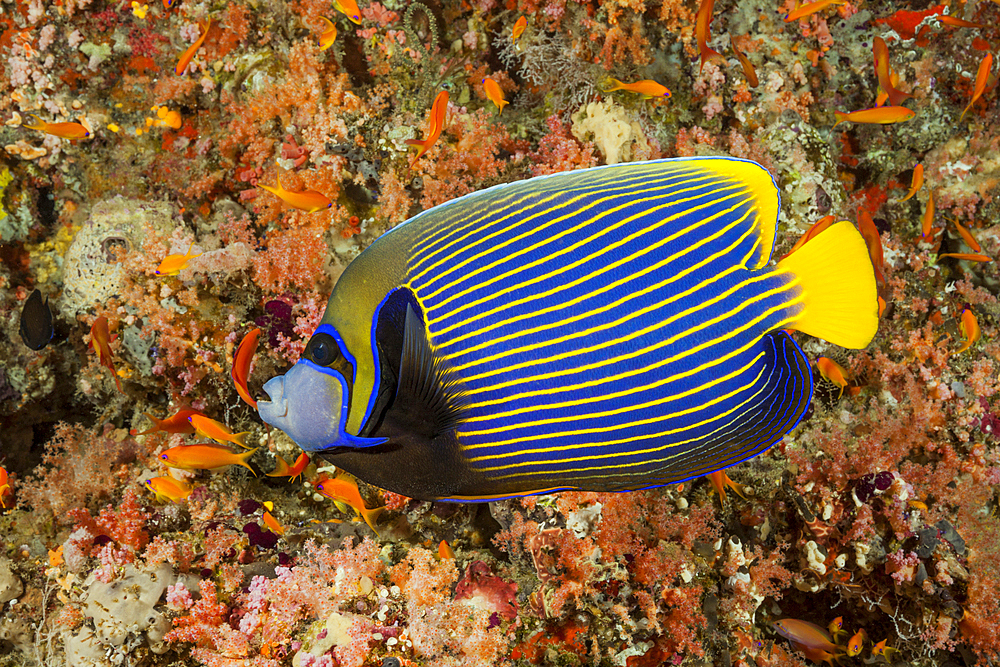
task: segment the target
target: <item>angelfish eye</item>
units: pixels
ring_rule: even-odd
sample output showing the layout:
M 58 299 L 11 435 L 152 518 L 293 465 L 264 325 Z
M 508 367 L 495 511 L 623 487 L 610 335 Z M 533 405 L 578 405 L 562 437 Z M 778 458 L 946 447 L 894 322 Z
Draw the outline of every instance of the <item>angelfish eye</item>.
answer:
M 333 337 L 328 334 L 321 333 L 314 336 L 309 342 L 305 351 L 305 355 L 315 363 L 321 366 L 329 366 L 341 356 L 339 347 Z

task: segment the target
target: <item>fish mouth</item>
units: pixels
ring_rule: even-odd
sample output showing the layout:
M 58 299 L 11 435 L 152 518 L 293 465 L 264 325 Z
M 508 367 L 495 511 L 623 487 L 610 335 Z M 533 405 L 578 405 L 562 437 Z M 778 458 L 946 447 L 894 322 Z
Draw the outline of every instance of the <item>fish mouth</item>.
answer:
M 286 418 L 288 414 L 288 400 L 284 396 L 284 376 L 276 376 L 263 385 L 263 390 L 268 396 L 269 400 L 265 401 L 264 400 L 258 401 L 258 413 L 264 421 L 274 426 L 279 426 L 271 420 L 276 420 Z

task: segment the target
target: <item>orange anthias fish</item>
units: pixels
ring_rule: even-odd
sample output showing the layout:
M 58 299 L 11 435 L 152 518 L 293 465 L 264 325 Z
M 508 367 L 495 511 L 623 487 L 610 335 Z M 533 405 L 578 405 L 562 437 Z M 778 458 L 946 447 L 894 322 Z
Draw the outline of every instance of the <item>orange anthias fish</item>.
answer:
M 161 420 L 148 413 L 143 413 L 154 423 L 154 427 L 138 433 L 135 429 L 130 429 L 130 435 L 144 435 L 159 431 L 175 434 L 192 434 L 196 431 L 189 421 L 190 417 L 195 414 L 202 414 L 200 411 L 189 408 L 180 409 L 176 414 Z
M 842 5 L 846 4 L 847 0 L 820 0 L 818 1 L 799 6 L 794 10 L 786 15 L 784 19 L 786 23 L 801 19 L 820 11 L 828 7 L 836 5 Z
M 198 39 L 183 52 L 175 68 L 175 75 L 181 75 L 185 74 L 188 67 L 194 56 L 203 44 L 208 34 L 211 23 L 211 17 L 205 23 L 202 33 Z
M 359 8 L 355 0 L 334 0 L 334 7 L 339 11 L 348 17 L 349 20 L 356 24 L 361 24 L 361 16 Z
M 203 253 L 192 254 L 193 243 L 185 254 L 174 254 L 166 256 L 157 267 L 156 271 L 157 275 L 170 276 L 178 275 L 183 270 L 188 268 L 188 261 L 194 258 L 200 257 Z
M 911 120 L 915 115 L 915 111 L 901 106 L 883 106 L 855 111 L 847 113 L 838 111 L 833 112 L 838 121 L 834 124 L 834 128 L 841 123 L 846 121 L 865 124 L 891 124 Z
M 440 559 L 455 559 L 455 553 L 446 540 L 441 540 L 438 546 L 438 555 Z
M 859 230 L 868 247 L 877 282 L 881 284 L 885 282 L 883 271 L 884 261 L 884 254 L 879 233 L 870 214 L 862 208 L 858 215 L 858 224 Z
M 256 351 L 259 337 L 261 332 L 260 328 L 255 328 L 246 334 L 240 343 L 234 356 L 231 371 L 231 376 L 240 397 L 248 404 L 256 410 L 258 402 L 250 395 L 247 383 L 252 361 Z
M 759 81 L 755 69 L 753 65 L 743 52 L 736 46 L 735 42 L 730 34 L 730 42 L 734 52 L 740 64 L 748 84 L 751 88 L 755 88 L 759 85 Z
M 0 466 L 0 509 L 10 509 L 8 503 L 12 495 L 12 491 L 10 487 L 8 473 L 4 467 Z
M 411 139 L 406 141 L 407 145 L 412 145 L 420 147 L 418 151 L 411 161 L 410 166 L 412 168 L 420 157 L 436 142 L 444 128 L 445 124 L 449 95 L 448 91 L 441 91 L 436 96 L 431 109 L 428 129 L 427 134 L 424 140 Z
M 177 503 L 188 498 L 193 490 L 191 486 L 183 482 L 168 476 L 161 476 L 145 480 L 145 486 L 156 495 L 156 498 L 161 501 L 168 501 Z
M 968 21 L 946 14 L 939 14 L 933 17 L 945 25 L 953 27 L 980 28 L 981 29 L 987 27 L 983 24 Z
M 320 50 L 323 51 L 331 47 L 335 42 L 338 32 L 335 24 L 330 20 L 324 16 L 319 17 L 326 23 L 326 29 L 319 37 Z
M 241 453 L 237 453 L 224 446 L 205 443 L 207 444 L 183 445 L 171 448 L 161 453 L 159 457 L 167 466 L 177 468 L 192 470 L 209 470 L 234 465 L 239 465 L 248 469 L 256 476 L 252 468 L 247 464 L 247 460 L 256 452 L 258 448 Z
M 921 232 L 921 240 L 929 242 L 931 241 L 936 230 L 933 225 L 935 214 L 935 206 L 933 192 L 930 191 L 924 213 L 922 217 Z
M 306 452 L 301 452 L 294 464 L 290 465 L 279 455 L 276 455 L 277 462 L 275 470 L 266 475 L 270 477 L 289 477 L 291 481 L 298 477 L 303 473 L 310 462 L 310 458 Z
M 522 15 L 516 21 L 512 29 L 511 38 L 512 36 L 512 41 L 517 41 L 521 36 L 524 32 L 527 26 L 527 21 L 526 17 Z
M 489 77 L 485 77 L 482 81 L 487 98 L 499 108 L 499 113 L 502 114 L 503 108 L 509 103 L 505 99 L 502 90 L 495 80 Z
M 669 98 L 672 94 L 666 87 L 653 80 L 641 80 L 631 83 L 626 83 L 609 76 L 611 87 L 604 90 L 605 93 L 620 90 L 635 93 L 640 95 L 645 99 L 649 99 L 656 97 Z
M 991 262 L 994 260 L 987 255 L 970 253 L 940 253 L 937 258 L 948 257 L 966 261 L 983 262 Z
M 981 246 L 969 230 L 959 223 L 956 219 L 952 219 L 953 224 L 955 225 L 959 233 L 967 244 L 975 253 L 979 253 L 982 249 Z
M 972 98 L 960 117 L 962 119 L 984 92 L 991 69 L 993 57 L 991 53 L 987 53 L 984 57 L 979 66 L 974 86 Z
M 291 207 L 310 213 L 316 212 L 331 207 L 333 202 L 326 195 L 314 190 L 307 190 L 300 192 L 294 192 L 284 189 L 280 181 L 280 174 L 276 174 L 277 186 L 275 187 L 268 186 L 257 183 L 259 187 L 273 194 Z
M 812 225 L 796 242 L 791 249 L 785 256 L 787 256 L 793 253 L 820 233 L 829 227 L 837 219 L 832 215 L 827 215 L 822 218 Z
M 895 88 L 891 79 L 889 61 L 888 48 L 884 40 L 880 37 L 876 36 L 873 41 L 873 53 L 876 73 L 879 85 L 888 97 L 889 104 L 893 106 L 898 106 L 907 99 L 913 97 L 911 94 L 905 93 Z
M 905 197 L 899 201 L 905 201 L 911 198 L 921 189 L 923 182 L 923 165 L 918 163 L 914 166 L 910 189 Z
M 842 628 L 843 626 L 843 617 L 838 616 L 829 623 L 828 630 L 834 642 L 842 634 L 847 634 Z
M 885 639 L 873 645 L 871 652 L 871 657 L 882 656 L 889 660 L 892 653 L 898 652 L 898 650 L 891 647 L 886 646 L 887 640 Z
M 796 619 L 786 618 L 773 623 L 773 627 L 778 634 L 796 643 L 809 648 L 832 652 L 840 650 L 825 630 L 819 626 L 809 622 Z
M 332 478 L 325 479 L 316 485 L 316 490 L 321 494 L 339 503 L 343 503 L 348 505 L 358 512 L 371 529 L 377 533 L 375 524 L 378 517 L 385 508 L 381 507 L 368 509 L 360 495 L 356 482 L 353 478 L 345 473 Z
M 89 137 L 91 134 L 82 124 L 73 122 L 50 123 L 33 114 L 29 114 L 38 120 L 36 124 L 22 124 L 25 128 L 39 131 L 68 140 L 77 140 Z
M 724 56 L 720 53 L 710 48 L 707 43 L 710 38 L 710 26 L 712 19 L 714 0 L 702 0 L 697 13 L 696 18 L 695 33 L 700 55 L 701 62 L 699 71 L 703 70 L 705 62 L 709 60 L 717 62 L 722 67 L 726 61 Z
M 285 533 L 285 528 L 280 525 L 273 515 L 271 515 L 269 511 L 265 511 L 262 518 L 264 525 L 272 532 L 280 536 Z
M 230 442 L 245 448 L 244 438 L 250 432 L 233 433 L 229 427 L 224 424 L 199 413 L 189 416 L 189 421 L 194 428 L 197 434 L 214 440 L 219 443 Z
M 960 328 L 966 340 L 962 347 L 957 351 L 961 353 L 973 346 L 981 337 L 981 331 L 976 318 L 970 307 L 965 307 L 961 313 Z
M 867 638 L 867 635 L 864 629 L 860 629 L 848 642 L 846 648 L 846 652 L 849 657 L 853 657 L 861 653 L 863 649 L 864 643 Z
M 123 392 L 122 386 L 118 375 L 112 361 L 112 352 L 110 347 L 110 343 L 112 339 L 109 332 L 109 326 L 107 318 L 104 315 L 96 319 L 92 325 L 90 347 L 94 350 L 97 355 L 99 363 L 109 369 L 112 373 L 119 391 Z
M 840 388 L 840 392 L 838 395 L 838 399 L 842 397 L 844 389 L 848 386 L 847 371 L 841 366 L 834 361 L 826 357 L 821 356 L 817 358 L 817 367 L 822 377 Z
M 732 488 L 741 498 L 746 499 L 743 487 L 728 477 L 724 470 L 718 470 L 707 475 L 714 492 L 718 494 L 721 504 L 725 505 L 726 499 L 726 487 Z

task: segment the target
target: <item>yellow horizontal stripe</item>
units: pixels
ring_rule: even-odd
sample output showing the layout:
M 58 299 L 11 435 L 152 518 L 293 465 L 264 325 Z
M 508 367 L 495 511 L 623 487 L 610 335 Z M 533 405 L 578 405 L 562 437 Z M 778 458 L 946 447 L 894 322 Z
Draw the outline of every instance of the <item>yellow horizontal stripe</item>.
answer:
M 574 457 L 561 456 L 557 459 L 539 461 L 533 459 L 501 466 L 489 467 L 476 466 L 477 471 L 489 471 L 537 465 L 558 464 L 616 458 L 641 456 L 675 449 L 683 445 L 706 439 L 711 433 L 698 437 L 628 452 L 612 451 L 599 455 L 592 450 L 599 449 L 609 450 L 611 445 L 671 436 L 698 428 L 737 412 L 766 388 L 766 382 L 745 400 L 720 414 L 714 414 L 698 422 L 650 434 L 646 434 L 597 443 L 592 442 L 570 445 L 511 450 L 474 457 L 468 457 L 468 462 L 495 461 L 520 456 L 562 453 L 583 449 L 589 450 L 585 455 Z M 546 434 L 545 439 L 613 432 L 635 427 L 660 423 L 676 417 L 704 410 L 750 390 L 761 380 L 766 369 L 762 368 L 752 381 L 725 394 L 716 396 L 711 402 L 677 413 L 587 429 L 577 429 Z M 462 451 L 467 452 L 483 447 L 464 446 Z M 512 440 L 502 444 L 512 444 L 521 440 Z
M 677 172 L 671 170 L 663 173 L 661 177 L 651 181 L 644 178 L 638 178 L 624 187 L 612 177 L 592 184 L 585 182 L 583 186 L 578 188 L 571 188 L 567 191 L 554 191 L 543 199 L 538 199 L 539 191 L 532 190 L 515 202 L 519 207 L 494 221 L 485 225 L 481 224 L 482 219 L 487 216 L 477 209 L 472 209 L 470 217 L 475 216 L 463 229 L 474 228 L 471 232 L 452 240 L 445 245 L 435 249 L 432 255 L 438 255 L 456 246 L 467 247 L 466 242 L 469 238 L 508 220 L 514 220 L 513 224 L 477 240 L 474 244 L 479 244 L 506 233 L 531 221 L 559 209 L 568 207 L 581 200 L 607 193 L 613 193 L 605 201 L 630 194 L 630 189 L 647 184 L 660 186 L 671 183 L 677 179 Z M 411 261 L 410 274 L 414 276 L 414 282 L 419 282 L 429 271 L 449 259 L 449 255 L 433 266 L 423 269 L 419 266 L 428 260 Z M 556 199 L 562 199 L 557 205 L 540 211 L 526 218 L 518 217 L 526 210 L 539 207 Z M 710 183 L 718 178 L 709 172 L 699 171 L 698 174 L 705 183 Z M 498 209 L 486 198 L 483 203 L 489 203 L 489 213 Z M 581 193 L 566 200 L 567 192 Z M 635 192 L 647 192 L 649 188 Z M 543 225 L 542 229 L 551 225 Z
M 645 247 L 641 251 L 602 266 L 588 274 L 568 283 L 560 284 L 541 293 L 529 295 L 511 302 L 504 303 L 501 299 L 503 295 L 537 282 L 550 280 L 559 274 L 590 261 L 606 257 L 608 252 L 620 245 L 614 244 L 608 248 L 603 248 L 558 271 L 506 288 L 495 294 L 469 303 L 470 308 L 496 299 L 500 305 L 492 309 L 472 316 L 452 325 L 435 330 L 435 335 L 443 336 L 474 321 L 486 319 L 490 315 L 524 304 L 553 296 L 607 273 L 611 273 L 645 255 L 656 251 L 680 237 L 681 232 Z M 583 302 L 592 297 L 637 280 L 676 261 L 687 260 L 702 247 L 726 235 L 734 227 L 742 223 L 745 216 L 684 249 L 673 253 L 654 263 L 645 266 L 640 270 L 565 303 L 491 324 L 487 326 L 450 339 L 441 345 L 443 349 L 473 337 L 481 337 L 489 331 L 512 322 L 531 318 Z M 677 281 L 704 266 L 731 253 L 753 231 L 748 229 L 739 239 L 727 247 L 692 265 L 687 265 L 668 280 L 659 284 L 664 285 Z M 429 321 L 431 327 L 455 314 L 456 310 Z M 584 318 L 591 314 L 608 310 L 606 306 L 597 310 L 582 313 L 577 317 Z M 630 242 L 643 233 L 639 232 L 621 241 L 621 245 Z M 480 345 L 491 345 L 493 341 L 487 341 Z M 709 222 L 718 216 L 713 216 L 703 222 Z M 462 351 L 466 353 L 479 346 Z M 649 292 L 648 287 L 639 293 Z M 513 335 L 523 335 L 522 331 Z
M 656 311 L 706 289 L 711 285 L 729 275 L 736 267 L 729 268 L 681 292 L 676 293 L 667 298 L 634 311 L 629 311 L 617 319 L 604 322 L 586 329 L 580 329 L 559 337 L 545 340 L 514 348 L 506 348 L 497 353 L 454 366 L 455 370 L 465 370 L 524 352 L 562 344 L 576 339 L 589 337 L 599 332 L 616 328 L 644 314 Z M 689 273 L 712 261 L 711 257 L 669 279 L 633 294 L 627 295 L 615 302 L 594 310 L 582 312 L 574 317 L 524 330 L 524 335 L 530 335 L 554 328 L 560 328 L 566 324 L 583 320 L 608 311 L 615 311 L 617 307 L 637 296 L 642 296 L 685 276 Z M 694 312 L 702 310 L 759 280 L 764 280 L 768 276 L 760 276 L 750 281 L 744 281 L 727 290 L 700 302 L 698 306 L 687 309 L 662 321 L 650 330 L 661 328 Z M 464 355 L 491 346 L 493 342 L 484 342 L 460 353 L 446 354 L 443 359 L 451 361 Z M 521 331 L 503 337 L 505 342 L 522 336 Z M 566 358 L 584 352 L 565 352 L 561 358 Z M 491 371 L 471 378 L 481 378 L 495 373 Z M 613 341 L 602 344 L 606 347 L 612 345 Z M 449 346 L 442 344 L 439 349 L 444 350 Z M 639 331 L 636 336 L 643 334 Z
M 624 361 L 637 358 L 659 349 L 672 345 L 682 338 L 706 329 L 724 320 L 730 319 L 737 313 L 756 304 L 751 301 L 744 301 L 734 308 L 702 322 L 695 328 L 691 328 L 638 350 L 574 368 L 564 368 L 557 371 L 516 378 L 484 387 L 470 387 L 466 392 L 467 396 L 493 391 L 502 388 L 569 375 L 574 375 L 584 371 L 615 365 Z M 463 378 L 467 384 L 493 375 L 507 374 L 514 370 L 529 368 L 612 347 L 660 329 L 663 323 L 657 323 L 617 339 L 539 359 L 521 363 Z M 737 335 L 752 328 L 778 311 L 788 309 L 802 300 L 802 294 L 795 294 L 793 298 L 766 310 L 755 318 L 728 332 L 726 336 L 710 339 L 654 365 L 656 367 L 680 360 L 710 347 L 732 339 Z M 789 291 L 787 286 L 783 285 L 757 295 L 758 299 Z M 755 277 L 748 283 L 768 279 L 768 275 Z M 684 313 L 696 312 L 697 308 L 691 308 Z M 789 316 L 783 316 L 782 322 L 790 321 Z M 769 331 L 780 327 L 774 325 Z M 677 319 L 668 317 L 668 322 Z M 739 287 L 744 287 L 747 283 L 742 283 Z M 550 391 L 559 391 L 558 387 Z
M 640 172 L 630 168 L 633 176 L 623 183 L 621 178 L 609 173 L 602 178 L 589 178 L 581 180 L 565 179 L 569 186 L 560 190 L 546 189 L 543 183 L 538 189 L 521 187 L 516 181 L 503 191 L 506 197 L 482 197 L 482 203 L 489 205 L 487 211 L 465 206 L 452 206 L 453 214 L 431 221 L 431 226 L 427 234 L 415 243 L 410 260 L 411 274 L 426 260 L 420 256 L 424 253 L 434 254 L 450 247 L 468 237 L 453 240 L 445 246 L 439 245 L 451 235 L 475 227 L 475 233 L 480 233 L 513 217 L 517 213 L 510 213 L 485 224 L 481 222 L 498 210 L 513 206 L 520 210 L 525 205 L 536 206 L 573 193 L 581 193 L 582 197 L 602 192 L 601 188 L 607 187 L 611 190 L 625 190 L 648 183 L 648 174 L 658 172 L 667 177 L 658 182 L 664 182 L 676 177 L 683 171 L 691 172 L 696 171 L 710 178 L 713 174 L 705 170 L 651 169 Z M 569 200 L 575 201 L 578 197 Z
M 603 402 L 622 397 L 641 394 L 646 391 L 674 383 L 680 378 L 675 376 L 664 378 L 625 390 L 594 396 L 588 396 L 584 398 L 530 406 L 511 410 L 490 413 L 487 419 L 491 421 L 500 418 L 529 413 L 540 413 L 547 410 L 554 410 L 574 406 Z M 760 354 L 745 365 L 727 374 L 719 376 L 712 376 L 710 380 L 690 389 L 653 400 L 618 408 L 614 410 L 593 413 L 574 415 L 573 420 L 588 419 L 615 415 L 657 405 L 663 405 L 673 402 L 686 399 L 707 391 L 744 373 L 759 361 Z M 685 375 L 695 375 L 718 365 L 720 361 L 713 359 L 711 363 L 701 365 Z M 518 422 L 517 427 L 529 427 L 535 425 L 557 423 L 563 419 L 549 420 L 530 422 Z M 507 399 L 496 404 L 507 404 L 511 401 Z M 466 407 L 478 407 L 483 404 L 474 404 Z
M 588 211 L 593 211 L 592 215 L 571 227 L 549 236 L 525 248 L 506 254 L 486 265 L 469 272 L 462 272 L 453 280 L 432 291 L 425 296 L 429 299 L 433 299 L 459 285 L 474 281 L 481 274 L 490 277 L 467 289 L 450 295 L 434 306 L 435 311 L 477 289 L 480 289 L 569 253 L 638 219 L 652 216 L 664 208 L 670 208 L 708 196 L 729 192 L 731 188 L 718 187 L 707 191 L 699 190 L 698 195 L 687 198 L 676 198 L 681 194 L 694 190 L 694 188 L 675 190 L 668 193 L 642 198 L 633 198 L 609 209 L 601 205 L 608 201 L 618 201 L 621 197 L 612 197 L 589 203 L 584 207 L 569 212 L 565 207 L 559 207 L 557 211 L 566 211 L 548 223 L 535 229 L 541 230 L 567 220 L 579 219 Z M 613 225 L 600 225 L 597 233 L 555 252 L 546 254 L 526 264 L 519 264 L 507 273 L 494 274 L 497 269 L 525 255 L 534 255 L 539 249 L 555 244 L 564 239 L 616 212 L 640 204 L 658 202 L 665 202 L 657 206 L 652 206 Z M 466 258 L 434 276 L 433 280 L 428 282 L 428 287 L 465 267 L 496 252 L 506 246 L 528 238 L 534 234 L 533 230 Z M 637 236 L 642 236 L 679 218 L 688 216 L 702 209 L 717 205 L 717 202 L 711 202 L 660 220 L 642 230 Z M 738 190 L 724 199 L 734 199 L 741 194 Z M 449 264 L 457 256 L 453 255 L 441 260 Z M 741 200 L 729 210 L 737 209 L 745 200 Z M 468 249 L 463 248 L 459 252 L 466 256 Z M 688 233 L 686 228 L 676 234 Z M 438 317 L 434 315 L 431 319 L 436 321 Z M 696 227 L 706 223 L 700 222 Z

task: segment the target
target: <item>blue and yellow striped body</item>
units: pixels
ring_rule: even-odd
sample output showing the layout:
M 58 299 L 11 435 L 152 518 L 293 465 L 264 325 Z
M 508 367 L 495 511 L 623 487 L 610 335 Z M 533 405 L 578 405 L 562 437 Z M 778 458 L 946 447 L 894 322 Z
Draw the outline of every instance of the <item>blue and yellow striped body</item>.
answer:
M 702 158 L 621 165 L 568 173 L 495 187 L 427 211 L 382 237 L 351 266 L 338 283 L 319 331 L 330 333 L 353 368 L 346 430 L 373 439 L 388 437 L 386 444 L 328 450 L 329 458 L 367 481 L 411 496 L 475 500 L 563 489 L 620 490 L 652 487 L 703 475 L 752 457 L 775 443 L 797 423 L 808 405 L 813 387 L 808 360 L 783 329 L 795 327 L 807 300 L 796 273 L 770 262 L 779 202 L 770 175 L 757 164 L 740 160 Z M 386 407 L 389 385 L 405 374 L 394 361 L 386 313 L 401 297 L 419 317 L 423 336 L 453 416 L 424 446 L 412 445 L 389 425 L 398 406 Z

